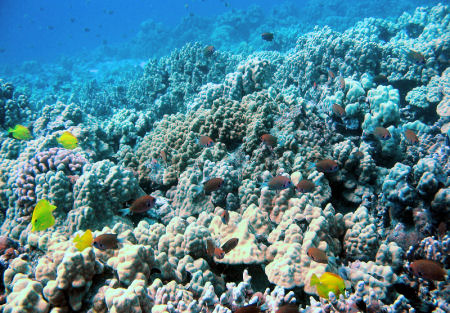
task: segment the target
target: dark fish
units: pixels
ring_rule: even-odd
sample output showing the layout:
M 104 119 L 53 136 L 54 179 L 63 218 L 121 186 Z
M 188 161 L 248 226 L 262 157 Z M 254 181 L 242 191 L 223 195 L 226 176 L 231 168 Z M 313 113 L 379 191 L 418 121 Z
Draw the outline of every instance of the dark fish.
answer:
M 425 64 L 426 62 L 426 60 L 423 54 L 419 52 L 412 50 L 410 50 L 407 55 L 409 59 L 417 64 Z
M 117 234 L 102 234 L 104 235 L 97 236 L 93 241 L 93 246 L 98 249 L 102 251 L 104 251 L 108 249 L 117 249 L 119 241 L 117 237 Z
M 339 76 L 339 80 L 340 88 L 341 90 L 345 90 L 346 85 L 345 83 L 345 79 L 341 76 Z
M 204 189 L 205 193 L 209 193 L 215 191 L 216 191 L 223 186 L 224 180 L 221 178 L 212 178 L 204 183 Z
M 260 307 L 254 304 L 250 305 L 249 305 L 238 308 L 234 313 L 261 313 L 261 311 Z
M 329 80 L 333 80 L 335 78 L 335 74 L 332 70 L 328 70 L 328 78 Z
M 208 57 L 212 56 L 215 51 L 215 47 L 211 45 L 209 45 L 204 48 L 204 54 L 207 58 Z
M 410 267 L 414 275 L 423 279 L 430 280 L 443 281 L 445 278 L 446 272 L 441 265 L 437 262 L 430 260 L 421 259 L 423 260 L 417 260 L 411 263 Z
M 213 240 L 209 238 L 206 242 L 206 251 L 208 256 L 211 257 L 215 257 L 218 259 L 223 259 L 225 255 L 225 252 L 220 248 L 216 247 L 216 246 Z
M 325 159 L 318 161 L 315 165 L 317 170 L 324 173 L 331 173 L 336 172 L 339 168 L 338 164 L 333 160 L 329 159 Z
M 316 262 L 321 263 L 327 264 L 328 262 L 328 258 L 325 252 L 315 247 L 310 247 L 307 252 L 307 254 L 310 258 Z
M 230 216 L 229 218 L 229 214 L 228 210 L 223 210 L 221 214 L 220 215 L 221 219 L 224 224 L 228 224 L 229 220 Z
M 447 231 L 447 227 L 446 222 L 442 221 L 443 222 L 440 222 L 437 228 L 438 239 L 441 240 L 446 235 Z
M 70 22 L 73 23 L 77 20 L 73 17 L 71 19 L 70 17 Z
M 214 142 L 210 137 L 206 136 L 200 136 L 198 140 L 198 143 L 203 147 L 212 147 L 214 144 Z
M 297 313 L 299 312 L 299 308 L 297 304 L 289 303 L 290 304 L 286 304 L 279 306 L 279 307 L 276 312 L 277 313 Z
M 404 134 L 409 144 L 417 144 L 419 141 L 419 139 L 415 132 L 409 129 L 406 129 L 404 132 Z
M 290 179 L 290 178 L 283 176 L 279 175 L 274 177 L 268 182 L 268 187 L 273 190 L 281 190 L 286 189 L 292 186 L 293 185 L 291 180 Z
M 389 130 L 383 127 L 376 127 L 374 130 L 373 134 L 379 138 L 383 140 L 387 140 L 391 138 L 391 134 L 390 134 Z
M 274 148 L 277 144 L 277 137 L 273 136 L 269 134 L 263 134 L 260 138 L 264 144 L 271 148 Z
M 364 157 L 364 153 L 361 151 L 359 150 L 355 152 L 354 151 L 353 156 L 358 159 L 362 159 Z
M 233 249 L 238 245 L 239 239 L 237 238 L 234 238 L 230 239 L 222 245 L 222 250 L 226 253 L 230 252 Z
M 6 250 L 10 248 L 17 248 L 18 246 L 15 241 L 5 236 L 0 236 L 0 254 L 4 252 Z
M 266 32 L 261 34 L 261 38 L 266 41 L 272 41 L 274 38 L 274 34 L 269 32 Z
M 54 30 L 54 26 L 50 25 L 47 27 L 49 30 Z
M 377 85 L 386 85 L 388 84 L 388 80 L 386 76 L 382 74 L 380 74 L 376 75 L 373 79 L 373 82 Z
M 86 27 L 84 28 L 84 32 L 90 32 L 90 28 Z
M 345 114 L 345 110 L 341 105 L 337 104 L 333 104 L 332 106 L 332 110 L 334 114 L 340 117 L 344 116 Z
M 315 184 L 311 181 L 307 179 L 302 179 L 304 180 L 299 181 L 297 185 L 296 186 L 297 191 L 303 193 L 308 193 L 313 191 L 315 187 Z
M 130 207 L 130 211 L 136 213 L 142 213 L 146 212 L 152 208 L 154 207 L 156 200 L 153 196 L 147 195 L 143 196 L 142 196 L 134 201 Z

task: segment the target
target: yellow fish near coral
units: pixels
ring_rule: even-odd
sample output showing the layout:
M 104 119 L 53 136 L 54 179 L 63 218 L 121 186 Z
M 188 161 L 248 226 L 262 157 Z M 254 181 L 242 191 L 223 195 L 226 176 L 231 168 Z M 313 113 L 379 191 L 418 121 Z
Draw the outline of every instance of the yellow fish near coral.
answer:
M 314 273 L 311 277 L 310 286 L 316 286 L 318 295 L 323 298 L 328 299 L 330 291 L 334 293 L 338 298 L 339 294 L 344 294 L 345 288 L 345 284 L 343 278 L 336 274 L 328 272 L 326 272 L 319 278 Z
M 55 220 L 52 214 L 56 207 L 56 206 L 52 205 L 48 200 L 42 199 L 37 204 L 34 209 L 32 216 L 32 220 L 31 221 L 32 227 L 31 231 L 41 231 L 47 229 L 55 224 Z
M 8 132 L 11 133 L 13 138 L 21 140 L 28 140 L 32 138 L 32 136 L 28 128 L 22 125 L 17 124 L 14 128 L 10 128 L 9 127 Z
M 58 143 L 60 143 L 64 148 L 69 149 L 71 150 L 76 148 L 78 145 L 78 141 L 76 137 L 71 133 L 69 131 L 65 131 L 59 138 L 57 138 Z
M 92 246 L 93 240 L 93 235 L 91 230 L 89 229 L 85 231 L 85 232 L 82 236 L 78 235 L 73 239 L 73 241 L 75 244 L 75 246 L 80 252 L 87 248 Z

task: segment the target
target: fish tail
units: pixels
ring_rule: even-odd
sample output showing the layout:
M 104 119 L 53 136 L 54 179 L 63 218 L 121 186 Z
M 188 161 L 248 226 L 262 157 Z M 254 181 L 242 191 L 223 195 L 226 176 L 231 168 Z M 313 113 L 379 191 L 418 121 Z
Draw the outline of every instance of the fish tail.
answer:
M 320 285 L 320 281 L 316 274 L 313 274 L 311 277 L 310 282 L 310 286 Z
M 123 216 L 126 216 L 130 214 L 130 209 L 128 208 L 124 208 L 126 209 L 119 209 L 119 213 Z
M 8 132 L 11 133 L 15 132 L 14 131 L 11 127 L 9 129 L 8 127 Z
M 124 242 L 125 244 L 126 238 L 118 238 L 117 236 L 117 242 L 123 244 Z

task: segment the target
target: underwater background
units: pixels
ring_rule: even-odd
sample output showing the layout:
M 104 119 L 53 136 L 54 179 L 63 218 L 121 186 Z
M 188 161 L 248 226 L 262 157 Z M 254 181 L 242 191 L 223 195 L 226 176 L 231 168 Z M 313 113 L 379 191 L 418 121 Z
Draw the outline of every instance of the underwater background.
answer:
M 450 21 L 448 1 L 404 1 L 304 0 L 300 1 L 174 0 L 110 0 L 24 1 L 2 0 L 0 4 L 0 171 L 0 312 L 144 312 L 161 313 L 450 312 L 449 257 L 450 173 Z

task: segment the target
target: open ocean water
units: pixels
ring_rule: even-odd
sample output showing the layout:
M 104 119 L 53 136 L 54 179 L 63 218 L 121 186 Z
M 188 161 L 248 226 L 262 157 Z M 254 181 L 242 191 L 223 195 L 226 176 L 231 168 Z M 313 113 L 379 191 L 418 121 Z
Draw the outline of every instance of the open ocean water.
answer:
M 388 0 L 371 1 L 341 0 L 257 1 L 213 0 L 77 0 L 0 0 L 0 212 L 0 311 L 4 313 L 113 312 L 173 313 L 450 312 L 449 258 L 450 184 L 450 18 L 448 1 Z

